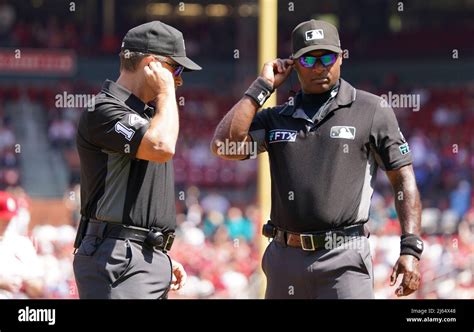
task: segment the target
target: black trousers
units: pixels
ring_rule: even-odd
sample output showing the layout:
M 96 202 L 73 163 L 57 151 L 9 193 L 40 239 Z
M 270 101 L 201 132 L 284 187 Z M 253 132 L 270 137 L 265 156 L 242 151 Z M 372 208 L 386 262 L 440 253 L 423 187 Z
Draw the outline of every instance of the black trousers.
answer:
M 87 235 L 83 240 L 74 258 L 73 267 L 80 298 L 85 299 L 155 299 L 166 298 L 172 279 L 172 268 L 170 258 L 163 252 L 131 241 L 108 238 L 101 239 L 95 236 Z

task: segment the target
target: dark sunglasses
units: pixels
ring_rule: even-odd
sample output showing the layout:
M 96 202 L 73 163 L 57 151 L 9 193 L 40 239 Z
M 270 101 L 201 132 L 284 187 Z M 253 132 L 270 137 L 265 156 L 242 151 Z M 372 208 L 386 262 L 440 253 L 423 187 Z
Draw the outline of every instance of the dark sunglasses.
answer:
M 326 67 L 330 66 L 336 62 L 338 55 L 339 54 L 333 53 L 328 53 L 330 54 L 326 54 L 319 57 L 311 56 L 302 56 L 299 58 L 299 62 L 303 67 L 307 68 L 311 68 L 315 66 L 318 59 L 319 59 L 322 65 Z
M 156 55 L 151 55 L 155 58 L 161 62 L 165 63 L 171 67 L 173 68 L 173 75 L 174 77 L 178 77 L 181 75 L 184 70 L 184 66 L 169 62 L 166 58 Z

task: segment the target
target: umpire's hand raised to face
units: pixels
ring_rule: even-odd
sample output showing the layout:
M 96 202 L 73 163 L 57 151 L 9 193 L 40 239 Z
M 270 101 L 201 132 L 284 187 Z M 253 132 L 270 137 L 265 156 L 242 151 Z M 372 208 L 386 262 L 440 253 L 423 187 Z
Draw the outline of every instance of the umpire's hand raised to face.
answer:
M 175 89 L 173 76 L 171 72 L 162 66 L 160 62 L 156 61 L 152 61 L 146 66 L 144 68 L 145 77 L 147 84 L 157 95 L 161 93 L 167 93 Z
M 262 69 L 260 76 L 269 82 L 273 86 L 273 90 L 277 88 L 288 78 L 292 71 L 294 63 L 294 61 L 290 59 L 275 59 L 275 60 L 265 63 Z

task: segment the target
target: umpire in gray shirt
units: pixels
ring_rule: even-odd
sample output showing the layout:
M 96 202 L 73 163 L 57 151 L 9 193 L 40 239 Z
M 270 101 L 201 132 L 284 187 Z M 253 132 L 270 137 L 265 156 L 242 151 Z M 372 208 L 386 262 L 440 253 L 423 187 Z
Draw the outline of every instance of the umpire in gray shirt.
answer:
M 168 291 L 181 288 L 185 284 L 186 274 L 181 264 L 171 260 L 167 253 L 172 247 L 176 225 L 173 158 L 179 128 L 178 113 L 175 91 L 177 87 L 183 84 L 182 72 L 202 69 L 186 56 L 182 33 L 174 28 L 159 21 L 153 21 L 131 29 L 124 38 L 120 55 L 121 64 L 120 76 L 116 82 L 106 80 L 100 93 L 96 96 L 94 109 L 84 112 L 81 117 L 77 135 L 77 144 L 81 165 L 81 221 L 75 245 L 74 271 L 80 298 L 99 298 L 103 299 L 140 298 L 153 299 L 166 298 Z
M 273 239 L 264 253 L 262 267 L 267 279 L 266 298 L 336 299 L 373 298 L 373 269 L 368 240 L 369 233 L 365 225 L 369 218 L 369 209 L 377 167 L 386 172 L 396 196 L 395 204 L 402 229 L 400 256 L 393 269 L 391 284 L 395 285 L 398 274 L 403 274 L 403 278 L 395 293 L 399 296 L 409 295 L 418 289 L 420 280 L 418 262 L 423 249 L 423 243 L 419 235 L 420 227 L 421 205 L 413 171 L 409 147 L 399 128 L 393 110 L 378 96 L 356 89 L 340 77 L 342 54 L 337 28 L 327 22 L 311 20 L 300 24 L 292 32 L 292 55 L 290 59 L 276 59 L 265 64 L 260 75 L 237 104 L 226 114 L 217 127 L 211 146 L 213 153 L 223 159 L 240 160 L 248 158 L 251 151 L 268 152 L 271 172 L 271 220 L 263 227 L 263 235 Z M 288 78 L 293 69 L 297 72 L 302 90 L 288 103 L 257 112 L 274 90 Z M 233 154 L 226 153 L 225 144 L 235 144 L 241 149 Z

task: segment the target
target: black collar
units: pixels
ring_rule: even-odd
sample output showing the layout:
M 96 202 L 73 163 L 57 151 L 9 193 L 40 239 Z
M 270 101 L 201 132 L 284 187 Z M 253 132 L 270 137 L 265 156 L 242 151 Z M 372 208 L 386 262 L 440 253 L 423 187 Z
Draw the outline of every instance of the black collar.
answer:
M 143 102 L 143 101 L 133 94 L 128 90 L 119 84 L 113 81 L 107 79 L 103 84 L 102 88 L 102 92 L 103 92 L 124 103 L 129 107 L 139 113 L 142 113 L 146 111 L 151 107 Z
M 340 79 L 340 85 L 339 90 L 334 100 L 335 102 L 329 108 L 329 112 L 339 107 L 345 106 L 351 104 L 355 100 L 356 96 L 356 89 L 349 84 L 349 83 L 342 79 Z M 293 103 L 287 102 L 284 107 L 280 110 L 279 114 L 288 116 L 292 116 L 295 111 L 297 110 L 301 103 L 302 95 L 301 89 L 294 97 Z

